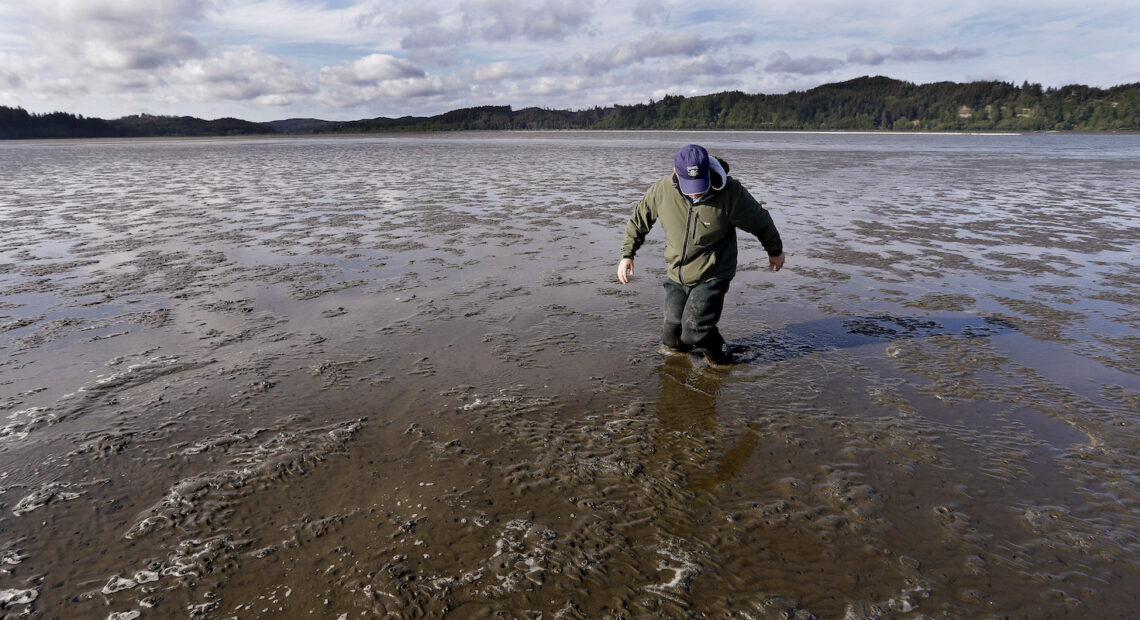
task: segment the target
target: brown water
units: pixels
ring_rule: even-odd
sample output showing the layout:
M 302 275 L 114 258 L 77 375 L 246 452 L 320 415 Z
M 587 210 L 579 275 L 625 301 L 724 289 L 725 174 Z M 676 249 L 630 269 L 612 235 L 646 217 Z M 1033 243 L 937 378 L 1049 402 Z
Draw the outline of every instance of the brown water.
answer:
M 1140 287 L 1139 138 L 1134 136 L 908 136 L 718 133 L 503 133 L 347 138 L 9 143 L 0 145 L 0 601 L 4 615 L 55 618 L 508 617 L 977 618 L 1132 617 L 1140 584 Z M 673 150 L 694 140 L 729 159 L 735 176 L 767 202 L 785 238 L 789 266 L 773 275 L 756 240 L 742 238 L 742 264 L 721 327 L 744 362 L 726 373 L 656 354 L 663 273 L 660 230 L 641 252 L 636 279 L 624 288 L 613 277 L 624 220 L 646 186 L 667 171 Z

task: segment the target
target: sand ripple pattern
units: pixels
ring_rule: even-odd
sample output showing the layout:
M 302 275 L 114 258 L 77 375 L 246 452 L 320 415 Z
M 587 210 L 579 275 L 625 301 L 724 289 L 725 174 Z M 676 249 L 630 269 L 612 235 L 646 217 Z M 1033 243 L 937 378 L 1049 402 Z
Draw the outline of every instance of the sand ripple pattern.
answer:
M 0 144 L 0 609 L 5 617 L 192 618 L 368 617 L 751 618 L 1130 618 L 1140 583 L 1140 403 L 1140 219 L 1134 199 L 1140 145 L 1135 136 L 530 132 L 252 139 L 25 142 Z M 651 234 L 628 287 L 612 276 L 624 220 L 646 186 L 666 172 L 672 151 L 692 140 L 727 158 L 739 179 L 767 202 L 786 240 L 788 268 L 771 275 L 758 243 L 741 235 L 741 269 L 727 300 L 722 328 L 742 363 L 727 372 L 658 352 L 662 235 Z

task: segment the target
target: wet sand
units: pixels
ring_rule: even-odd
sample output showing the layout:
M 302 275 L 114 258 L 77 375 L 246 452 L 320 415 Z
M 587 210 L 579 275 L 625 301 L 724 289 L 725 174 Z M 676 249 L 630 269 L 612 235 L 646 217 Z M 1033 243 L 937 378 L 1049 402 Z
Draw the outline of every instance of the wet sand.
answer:
M 716 133 L 489 133 L 381 137 L 0 143 L 0 605 L 5 617 L 92 618 L 466 617 L 1037 618 L 1131 617 L 1140 587 L 1140 287 L 1135 177 L 1140 167 L 1140 139 L 1128 136 L 902 136 Z M 624 219 L 647 185 L 667 170 L 673 150 L 692 140 L 707 145 L 772 210 L 789 254 L 786 270 L 772 275 L 757 241 L 742 237 L 741 265 L 721 327 L 743 362 L 727 372 L 656 354 L 661 298 L 661 232 L 652 234 L 626 287 L 613 277 Z

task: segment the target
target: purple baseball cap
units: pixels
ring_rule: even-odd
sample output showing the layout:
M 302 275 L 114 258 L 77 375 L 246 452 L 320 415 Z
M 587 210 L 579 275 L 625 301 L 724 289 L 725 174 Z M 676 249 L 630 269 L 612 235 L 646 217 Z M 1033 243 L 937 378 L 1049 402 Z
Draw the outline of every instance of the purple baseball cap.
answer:
M 680 149 L 675 155 L 674 168 L 682 193 L 689 195 L 706 193 L 710 186 L 710 170 L 709 157 L 706 149 L 698 145 L 690 144 Z

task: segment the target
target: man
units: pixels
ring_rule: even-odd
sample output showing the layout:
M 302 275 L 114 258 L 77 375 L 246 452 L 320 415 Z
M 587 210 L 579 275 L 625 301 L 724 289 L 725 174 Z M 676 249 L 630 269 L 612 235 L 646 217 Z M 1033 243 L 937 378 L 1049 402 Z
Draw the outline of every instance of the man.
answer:
M 711 158 L 703 147 L 691 144 L 680 149 L 675 155 L 673 173 L 650 186 L 628 221 L 617 272 L 618 278 L 625 285 L 634 272 L 634 257 L 655 222 L 660 219 L 666 237 L 665 258 L 668 264 L 668 276 L 663 284 L 665 290 L 664 319 L 661 351 L 667 354 L 680 354 L 697 349 L 712 367 L 728 366 L 734 362 L 731 354 L 723 349 L 725 342 L 717 328 L 730 282 L 735 274 L 737 262 L 736 228 L 757 236 L 769 257 L 769 269 L 779 271 L 785 262 L 780 235 L 768 212 L 736 179 L 728 176 L 728 164 L 717 158 Z

